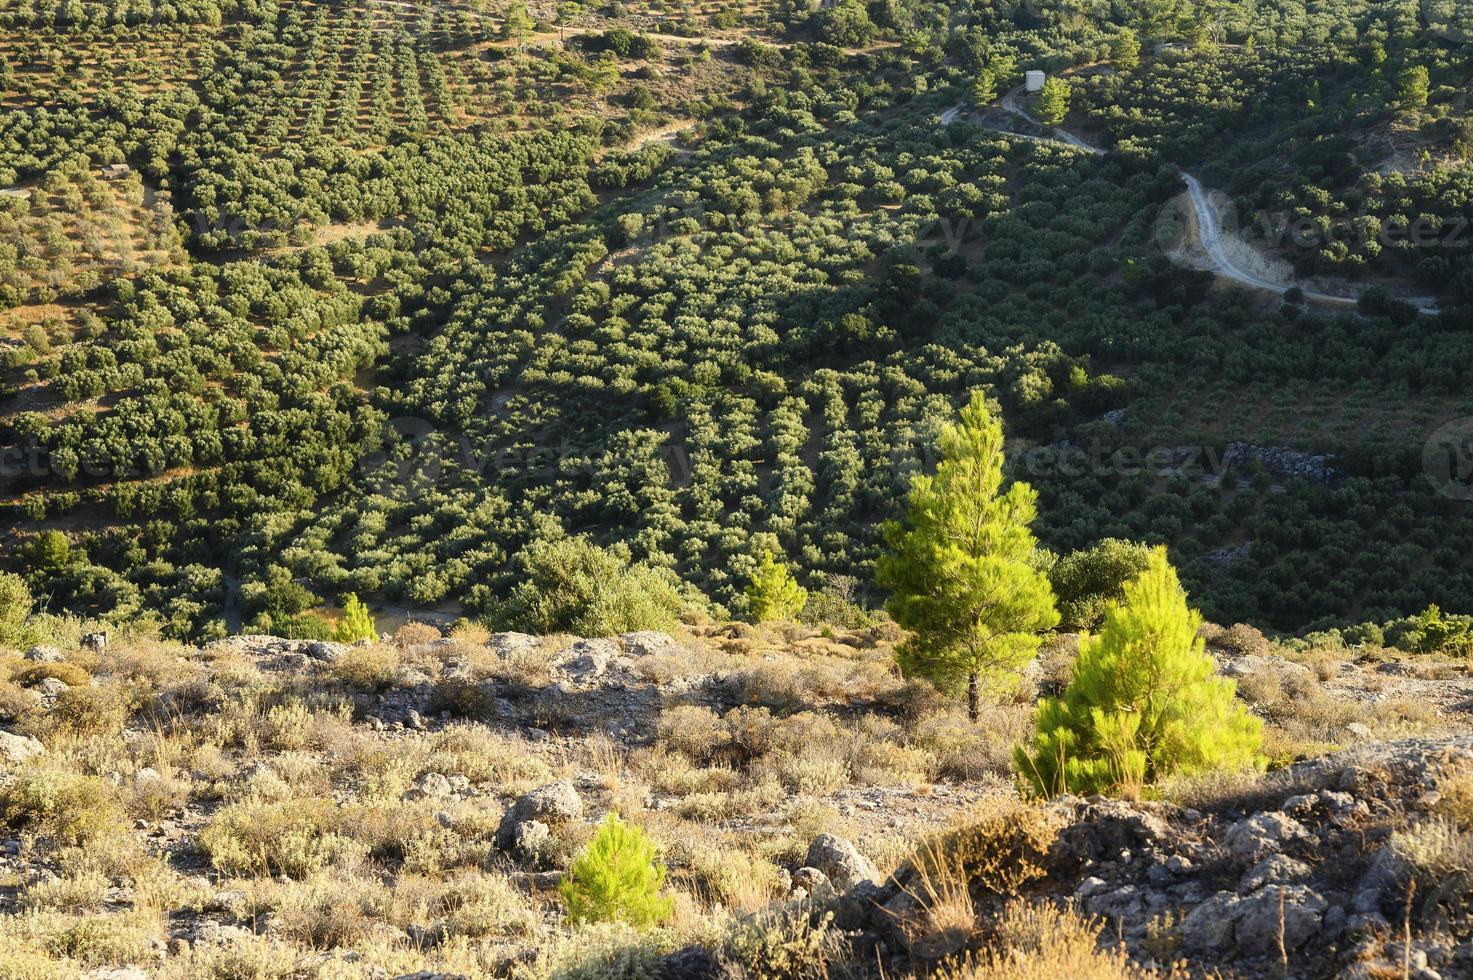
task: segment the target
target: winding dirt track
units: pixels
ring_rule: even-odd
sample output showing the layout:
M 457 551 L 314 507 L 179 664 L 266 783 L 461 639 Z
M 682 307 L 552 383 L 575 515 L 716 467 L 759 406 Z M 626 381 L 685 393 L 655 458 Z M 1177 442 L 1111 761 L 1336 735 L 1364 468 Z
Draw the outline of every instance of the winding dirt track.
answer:
M 1275 279 L 1245 267 L 1233 257 L 1225 242 L 1228 233 L 1223 230 L 1217 209 L 1198 179 L 1193 174 L 1182 172 L 1194 215 L 1197 239 L 1218 276 L 1252 287 L 1282 294 L 1297 286 L 1307 300 L 1338 305 L 1355 306 L 1359 295 L 1336 295 L 1307 288 L 1295 281 Z M 1016 134 L 1031 139 L 1058 142 L 1097 155 L 1103 155 L 1106 151 L 1061 128 L 1047 126 L 1031 114 L 1019 99 L 1020 89 L 1015 89 L 1004 95 L 1000 102 L 1003 108 L 1043 129 L 1050 136 L 1038 137 Z M 1434 315 L 1439 312 L 1438 302 L 1434 297 L 1412 296 L 1403 298 L 1423 312 Z M 948 125 L 957 119 L 965 108 L 961 103 L 943 112 L 941 119 L 942 125 Z

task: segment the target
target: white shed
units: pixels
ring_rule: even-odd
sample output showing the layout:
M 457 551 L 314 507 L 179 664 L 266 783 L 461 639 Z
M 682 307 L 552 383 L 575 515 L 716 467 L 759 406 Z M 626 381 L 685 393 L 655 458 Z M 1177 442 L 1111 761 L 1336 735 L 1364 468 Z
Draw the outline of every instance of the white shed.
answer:
M 1041 91 L 1044 85 L 1046 78 L 1046 73 L 1041 70 L 1030 70 L 1025 73 L 1025 88 L 1028 93 L 1036 93 Z

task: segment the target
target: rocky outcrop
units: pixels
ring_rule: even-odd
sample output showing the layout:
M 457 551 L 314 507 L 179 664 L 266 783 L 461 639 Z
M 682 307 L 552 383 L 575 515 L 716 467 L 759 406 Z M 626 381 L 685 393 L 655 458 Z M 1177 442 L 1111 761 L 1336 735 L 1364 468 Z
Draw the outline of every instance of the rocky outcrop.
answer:
M 564 732 L 602 732 L 624 743 L 643 743 L 653 738 L 661 712 L 674 704 L 698 704 L 724 710 L 737 704 L 722 677 L 690 669 L 688 665 L 702 662 L 667 633 L 637 632 L 614 637 L 573 640 L 545 652 L 547 639 L 518 633 L 497 634 L 488 641 L 490 649 L 510 663 L 529 658 L 545 660 L 546 677 L 496 676 L 474 682 L 493 720 L 510 725 L 521 725 L 528 719 L 538 719 L 541 726 Z
M 522 796 L 506 811 L 499 824 L 495 839 L 496 847 L 522 860 L 535 860 L 542 852 L 551 835 L 551 828 L 583 817 L 583 803 L 574 786 L 566 781 L 558 781 L 541 787 Z
M 1391 842 L 1393 831 L 1427 819 L 1443 774 L 1473 768 L 1473 736 L 1370 744 L 1275 773 L 1202 811 L 1165 804 L 1063 798 L 1050 805 L 1065 822 L 1046 860 L 1046 878 L 1028 894 L 1074 904 L 1085 913 L 1107 919 L 1106 935 L 1120 937 L 1139 961 L 1152 960 L 1164 942 L 1195 961 L 1227 965 L 1235 976 L 1281 975 L 1285 961 L 1297 977 L 1297 966 L 1315 965 L 1310 975 L 1334 975 L 1344 967 L 1387 960 L 1386 942 L 1400 933 L 1407 909 L 1411 871 Z M 1410 974 L 1426 980 L 1473 975 L 1473 938 L 1459 945 L 1446 940 L 1448 919 L 1473 903 L 1472 874 L 1412 896 L 1413 948 L 1393 958 L 1415 965 Z M 908 868 L 876 888 L 861 876 L 834 886 L 862 895 L 867 914 L 857 927 L 879 947 L 894 946 L 902 923 L 916 914 L 916 879 Z M 811 849 L 806 863 L 827 872 Z M 1003 897 L 983 894 L 977 900 L 1001 902 Z
M 1226 464 L 1244 468 L 1257 465 L 1276 476 L 1308 480 L 1315 483 L 1329 484 L 1339 477 L 1338 471 L 1330 464 L 1334 456 L 1322 454 L 1311 454 L 1280 447 L 1264 447 L 1242 443 L 1231 443 L 1227 448 L 1224 458 Z

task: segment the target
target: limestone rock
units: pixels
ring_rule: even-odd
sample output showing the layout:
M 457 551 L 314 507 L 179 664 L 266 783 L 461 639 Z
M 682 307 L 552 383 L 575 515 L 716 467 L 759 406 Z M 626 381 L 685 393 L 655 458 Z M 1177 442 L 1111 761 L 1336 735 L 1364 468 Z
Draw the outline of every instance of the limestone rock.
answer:
M 838 836 L 825 833 L 816 837 L 810 846 L 804 863 L 806 867 L 818 870 L 839 890 L 846 891 L 865 881 L 877 884 L 881 881 L 880 873 L 874 864 L 858 850 L 852 842 Z
M 1236 910 L 1235 941 L 1240 950 L 1277 950 L 1281 937 L 1285 950 L 1291 951 L 1299 948 L 1319 932 L 1328 903 L 1317 893 L 1304 885 L 1269 885 L 1242 900 Z
M 0 730 L 0 758 L 9 763 L 19 763 L 40 755 L 44 754 L 45 748 L 38 740 L 33 737 L 16 734 Z
M 496 833 L 496 845 L 500 850 L 516 852 L 519 839 L 519 826 L 529 822 L 541 823 L 544 831 L 551 826 L 582 818 L 583 812 L 582 801 L 573 785 L 566 781 L 558 781 L 533 790 L 516 801 L 503 816 Z
M 1256 863 L 1281 850 L 1286 843 L 1308 837 L 1307 831 L 1299 822 L 1281 812 L 1271 811 L 1257 814 L 1236 823 L 1227 832 L 1224 841 L 1228 851 L 1233 857 L 1245 863 Z
M 1250 894 L 1269 884 L 1279 884 L 1304 880 L 1310 873 L 1310 868 L 1304 863 L 1281 854 L 1273 854 L 1259 862 L 1242 877 L 1239 884 L 1239 894 Z

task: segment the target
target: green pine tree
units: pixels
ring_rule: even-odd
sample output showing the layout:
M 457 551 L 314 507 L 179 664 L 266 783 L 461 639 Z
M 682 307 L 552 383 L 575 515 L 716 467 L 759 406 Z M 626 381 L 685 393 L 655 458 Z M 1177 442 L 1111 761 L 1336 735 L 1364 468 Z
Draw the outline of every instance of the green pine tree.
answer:
M 1427 68 L 1419 65 L 1407 68 L 1398 75 L 1398 101 L 1401 107 L 1407 109 L 1421 108 L 1427 105 L 1430 95 L 1430 77 Z
M 1048 579 L 1033 564 L 1036 542 L 1029 528 L 1036 515 L 1036 493 L 1025 483 L 1016 483 L 1003 492 L 1003 429 L 978 392 L 961 414 L 960 423 L 946 425 L 939 436 L 942 459 L 934 476 L 917 476 L 908 495 L 906 522 L 889 522 L 884 529 L 889 551 L 877 564 L 877 581 L 893 593 L 887 607 L 894 620 L 912 633 L 899 647 L 896 656 L 905 675 L 927 677 L 945 690 L 966 689 L 970 719 L 979 718 L 979 682 L 1002 680 L 1014 674 L 1036 653 L 1041 633 L 1059 621 Z
M 673 899 L 659 895 L 665 879 L 665 868 L 655 861 L 655 848 L 640 828 L 624 822 L 612 812 L 600 826 L 590 842 L 571 866 L 559 889 L 570 918 L 575 922 L 620 920 L 637 927 L 653 925 L 665 920 L 673 910 Z
M 534 32 L 535 24 L 524 3 L 516 2 L 507 8 L 502 27 L 502 37 L 517 42 L 518 46 Z
M 983 68 L 979 72 L 971 88 L 971 99 L 974 105 L 981 107 L 988 105 L 997 98 L 997 84 L 996 77 L 991 69 Z
M 1123 28 L 1110 40 L 1110 61 L 1117 70 L 1128 72 L 1138 67 L 1140 61 L 1141 43 L 1136 33 L 1128 28 Z
M 1049 77 L 1045 81 L 1037 99 L 1035 111 L 1040 121 L 1049 126 L 1057 126 L 1064 120 L 1069 110 L 1071 90 L 1068 82 L 1058 77 Z
M 1041 794 L 1131 792 L 1168 776 L 1196 774 L 1218 769 L 1247 769 L 1257 764 L 1262 723 L 1235 701 L 1235 683 L 1219 676 L 1197 633 L 1202 617 L 1190 608 L 1164 548 L 1156 548 L 1145 571 L 1124 587 L 1124 601 L 1108 608 L 1101 634 L 1083 640 L 1072 680 L 1062 699 L 1044 699 L 1037 710 L 1037 732 L 1031 752 L 1021 745 L 1015 751 L 1015 764 L 1022 778 Z
M 344 615 L 337 625 L 333 635 L 335 640 L 346 643 L 352 643 L 362 640 L 377 641 L 377 635 L 372 615 L 365 604 L 353 592 L 346 596 L 344 604 Z
M 749 601 L 752 621 L 759 623 L 772 620 L 793 620 L 802 612 L 807 602 L 808 594 L 792 576 L 786 564 L 775 559 L 771 552 L 763 552 L 745 593 Z

